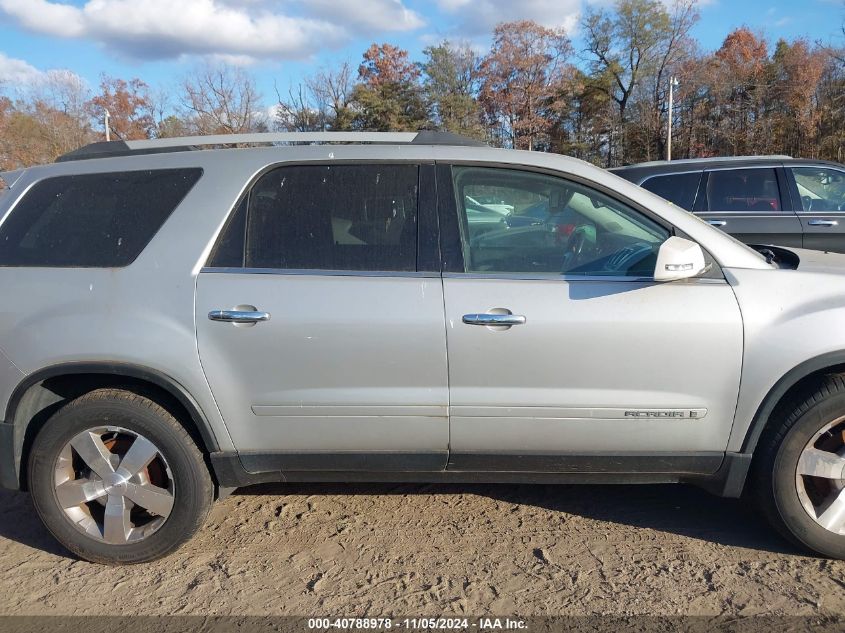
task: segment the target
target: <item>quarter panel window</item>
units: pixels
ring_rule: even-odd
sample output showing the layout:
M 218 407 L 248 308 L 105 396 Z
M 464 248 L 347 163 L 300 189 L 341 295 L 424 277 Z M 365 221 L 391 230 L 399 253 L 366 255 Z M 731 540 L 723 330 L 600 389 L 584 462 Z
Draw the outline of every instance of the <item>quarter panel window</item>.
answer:
M 202 170 L 197 168 L 86 174 L 48 178 L 37 183 L 25 194 L 0 228 L 0 266 L 65 267 L 120 267 L 129 265 L 141 252 L 203 174 Z
M 781 210 L 779 189 L 775 169 L 761 168 L 737 169 L 716 170 L 709 172 L 706 190 L 708 211 L 716 211 L 776 212 Z
M 792 171 L 797 185 L 803 211 L 814 212 L 845 211 L 845 172 L 833 169 L 812 167 L 794 167 Z
M 689 172 L 691 173 L 671 174 L 651 177 L 642 183 L 642 187 L 686 210 L 692 211 L 702 172 Z
M 225 229 L 209 262 L 211 266 L 243 266 L 250 268 L 318 270 L 389 271 L 416 271 L 417 215 L 419 169 L 417 165 L 305 165 L 280 167 L 269 172 L 258 180 Z
M 596 276 L 652 276 L 659 246 L 670 236 L 668 231 L 642 214 L 603 194 L 580 184 L 548 175 L 504 169 L 455 166 L 452 172 L 462 237 L 465 271 L 481 273 L 530 273 Z

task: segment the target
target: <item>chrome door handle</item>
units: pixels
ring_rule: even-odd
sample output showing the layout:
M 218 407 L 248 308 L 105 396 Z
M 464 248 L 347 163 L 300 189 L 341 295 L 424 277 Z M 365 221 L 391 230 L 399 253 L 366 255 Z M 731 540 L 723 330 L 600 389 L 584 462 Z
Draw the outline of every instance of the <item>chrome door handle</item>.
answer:
M 208 313 L 208 318 L 213 321 L 218 321 L 244 324 L 251 323 L 256 323 L 270 320 L 270 314 L 266 312 L 256 311 L 220 310 L 213 310 Z
M 726 226 L 727 222 L 728 221 L 722 220 L 710 220 L 706 221 L 712 226 L 717 227 L 722 227 Z
M 463 323 L 470 325 L 491 326 L 509 326 L 526 324 L 526 317 L 521 315 L 505 314 L 477 313 L 473 314 L 465 314 L 462 318 Z
M 808 225 L 813 226 L 817 226 L 832 227 L 838 225 L 838 221 L 834 220 L 812 219 L 808 221 Z

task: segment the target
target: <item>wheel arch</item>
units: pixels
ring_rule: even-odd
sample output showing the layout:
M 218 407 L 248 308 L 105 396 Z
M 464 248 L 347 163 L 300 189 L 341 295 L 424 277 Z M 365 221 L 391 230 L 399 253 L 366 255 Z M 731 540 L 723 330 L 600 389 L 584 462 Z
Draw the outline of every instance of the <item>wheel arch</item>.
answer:
M 779 404 L 783 403 L 795 392 L 804 388 L 817 377 L 827 374 L 845 372 L 845 350 L 828 353 L 806 360 L 789 371 L 781 377 L 769 391 L 759 406 L 745 435 L 740 453 L 749 454 L 753 453 L 762 434 Z
M 206 456 L 219 450 L 219 446 L 213 430 L 200 406 L 184 386 L 170 376 L 156 369 L 119 362 L 77 362 L 48 366 L 30 374 L 16 386 L 9 399 L 5 413 L 5 420 L 13 425 L 13 444 L 15 469 L 21 489 L 26 489 L 25 473 L 26 469 L 22 467 L 26 462 L 32 441 L 47 419 L 67 401 L 98 388 L 113 387 L 134 388 L 151 397 L 180 419 Z

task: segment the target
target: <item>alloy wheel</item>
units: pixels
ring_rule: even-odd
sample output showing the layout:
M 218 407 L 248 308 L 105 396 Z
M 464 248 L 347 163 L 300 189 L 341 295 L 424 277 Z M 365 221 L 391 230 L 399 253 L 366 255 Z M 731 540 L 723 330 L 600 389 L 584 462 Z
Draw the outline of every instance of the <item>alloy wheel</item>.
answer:
M 159 530 L 170 515 L 174 502 L 175 486 L 170 468 L 163 454 L 152 442 L 139 433 L 121 427 L 107 426 L 89 429 L 74 436 L 64 447 L 56 460 L 54 484 L 55 498 L 67 518 L 79 529 L 95 540 L 115 545 L 139 542 Z
M 827 530 L 840 535 L 845 535 L 845 415 L 823 426 L 805 446 L 800 455 L 796 470 L 796 486 L 799 499 L 804 509 L 813 520 Z

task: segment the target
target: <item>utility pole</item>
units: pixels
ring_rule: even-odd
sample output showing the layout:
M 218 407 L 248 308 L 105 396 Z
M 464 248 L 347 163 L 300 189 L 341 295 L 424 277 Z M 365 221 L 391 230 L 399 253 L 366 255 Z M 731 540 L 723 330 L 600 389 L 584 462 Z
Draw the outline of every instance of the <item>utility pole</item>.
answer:
M 105 136 L 106 142 L 110 141 L 110 114 L 108 109 L 104 109 L 104 118 Z M 671 105 L 670 110 L 671 112 Z
M 671 77 L 669 81 L 668 117 L 667 151 L 666 158 L 667 161 L 671 161 L 672 137 L 673 109 L 673 88 L 678 85 L 678 81 L 676 77 Z

